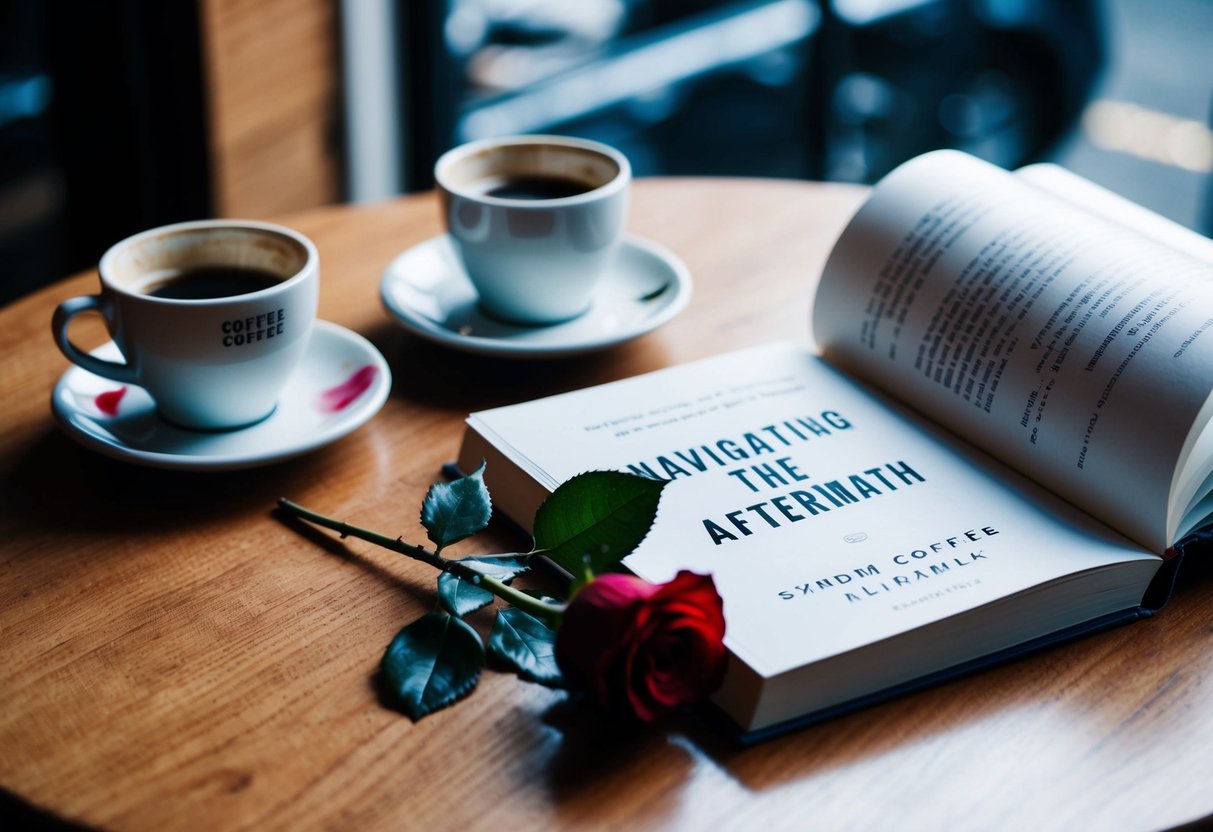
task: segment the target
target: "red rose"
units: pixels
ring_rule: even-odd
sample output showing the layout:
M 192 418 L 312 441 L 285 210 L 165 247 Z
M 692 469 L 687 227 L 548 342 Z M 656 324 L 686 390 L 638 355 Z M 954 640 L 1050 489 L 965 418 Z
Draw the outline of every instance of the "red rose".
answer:
M 567 679 L 575 686 L 589 691 L 599 703 L 610 709 L 630 713 L 647 722 L 680 705 L 700 701 L 722 684 L 727 654 L 722 642 L 725 630 L 722 601 L 711 577 L 681 570 L 669 583 L 655 585 L 631 576 L 616 574 L 601 575 L 579 591 L 567 607 L 556 641 L 556 658 Z

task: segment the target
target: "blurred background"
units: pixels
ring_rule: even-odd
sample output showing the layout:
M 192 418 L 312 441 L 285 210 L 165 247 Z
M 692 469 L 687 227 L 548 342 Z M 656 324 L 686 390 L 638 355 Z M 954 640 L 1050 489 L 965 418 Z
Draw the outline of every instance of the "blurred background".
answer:
M 438 153 L 462 141 L 506 133 L 553 132 L 603 139 L 627 152 L 638 175 L 766 176 L 871 183 L 900 162 L 928 149 L 955 146 L 1009 168 L 1035 161 L 1055 161 L 1191 228 L 1208 233 L 1213 146 L 1209 112 L 1213 97 L 1213 3 L 1202 0 L 394 0 L 0 0 L 0 304 L 95 262 L 109 244 L 144 227 L 207 216 L 266 217 L 341 201 L 366 201 L 431 188 L 430 169 Z

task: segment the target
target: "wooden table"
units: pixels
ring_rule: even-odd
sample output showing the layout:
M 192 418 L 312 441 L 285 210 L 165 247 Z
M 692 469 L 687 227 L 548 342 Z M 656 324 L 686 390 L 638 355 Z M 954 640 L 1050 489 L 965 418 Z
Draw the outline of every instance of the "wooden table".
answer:
M 94 274 L 76 276 L 0 310 L 0 479 L 4 496 L 0 564 L 0 783 L 10 794 L 4 812 L 23 802 L 83 823 L 115 829 L 514 829 L 551 827 L 788 829 L 1155 829 L 1192 821 L 1213 811 L 1213 568 L 1191 563 L 1172 604 L 1157 617 L 753 747 L 739 750 L 693 719 L 654 730 L 621 730 L 566 702 L 564 694 L 488 672 L 470 699 L 416 724 L 379 704 L 373 679 L 383 648 L 399 628 L 433 606 L 429 568 L 365 544 L 302 531 L 271 514 L 279 495 L 358 524 L 421 541 L 418 501 L 457 447 L 466 412 L 617 378 L 775 338 L 806 339 L 810 291 L 833 239 L 864 195 L 863 189 L 786 181 L 642 180 L 635 189 L 631 228 L 681 253 L 695 278 L 695 297 L 680 318 L 636 342 L 580 359 L 523 363 L 458 354 L 414 339 L 390 322 L 377 297 L 379 276 L 394 254 L 440 231 L 435 202 L 429 194 L 365 207 L 330 207 L 281 219 L 316 240 L 322 261 L 321 316 L 369 336 L 393 365 L 394 390 L 381 414 L 349 437 L 297 461 L 234 474 L 189 474 L 141 469 L 83 451 L 54 427 L 47 404 L 51 387 L 67 365 L 52 344 L 47 322 L 60 299 L 95 290 Z M 519 541 L 498 529 L 459 546 L 463 552 L 502 550 Z M 81 324 L 77 340 L 105 340 Z

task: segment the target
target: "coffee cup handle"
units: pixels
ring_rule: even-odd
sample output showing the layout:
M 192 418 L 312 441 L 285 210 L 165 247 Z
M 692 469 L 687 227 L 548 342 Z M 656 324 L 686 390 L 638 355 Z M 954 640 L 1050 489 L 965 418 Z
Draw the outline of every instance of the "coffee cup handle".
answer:
M 72 318 L 83 312 L 93 311 L 105 317 L 104 306 L 100 295 L 77 296 L 62 302 L 55 310 L 52 321 L 52 330 L 59 349 L 71 362 L 91 373 L 120 383 L 137 384 L 133 368 L 128 364 L 101 359 L 80 350 L 68 338 L 68 327 Z

